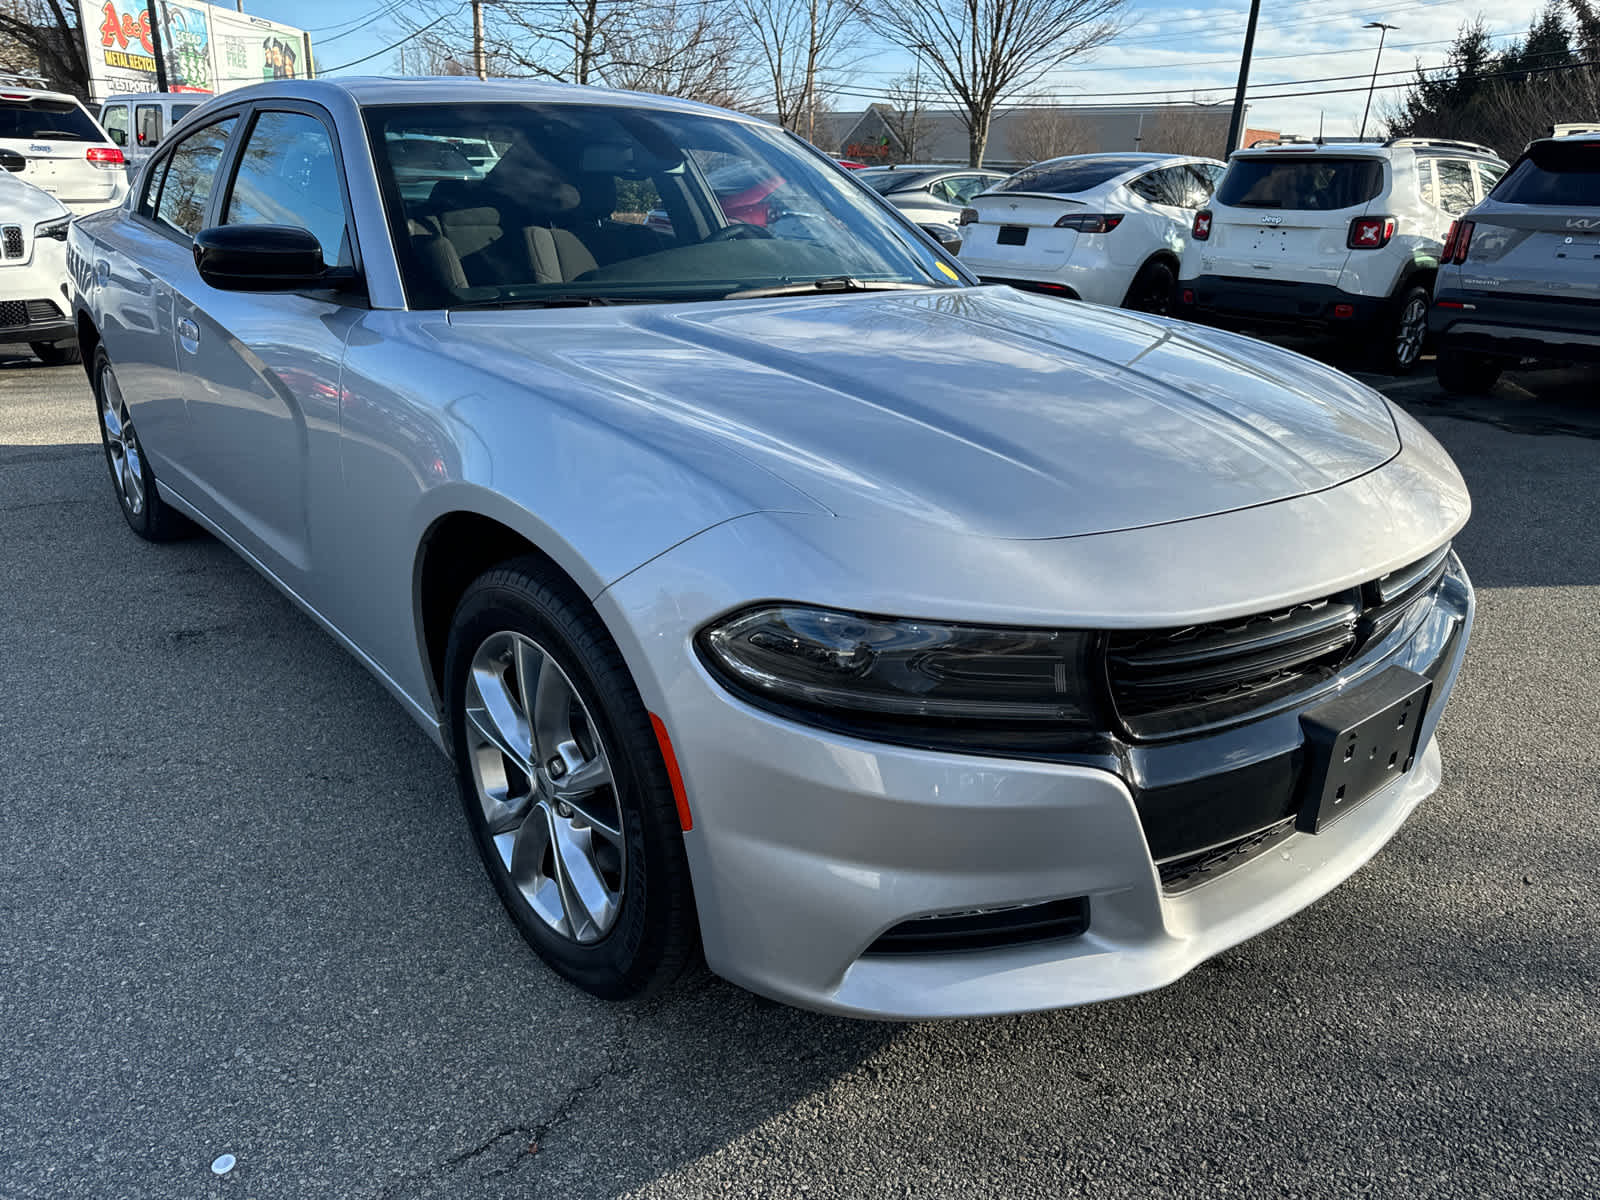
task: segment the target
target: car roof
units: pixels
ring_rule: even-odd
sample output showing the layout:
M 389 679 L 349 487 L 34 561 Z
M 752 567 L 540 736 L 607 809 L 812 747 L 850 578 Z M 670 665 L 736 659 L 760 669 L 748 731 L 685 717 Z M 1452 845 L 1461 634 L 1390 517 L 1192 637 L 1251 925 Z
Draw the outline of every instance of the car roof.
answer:
M 1233 151 L 1230 157 L 1313 156 L 1392 158 L 1396 150 L 1456 157 L 1478 158 L 1501 162 L 1506 161 L 1490 147 L 1457 140 L 1408 137 L 1383 140 L 1373 139 L 1265 140 Z
M 702 103 L 652 94 L 538 80 L 480 80 L 470 77 L 342 77 L 267 82 L 233 90 L 210 99 L 207 103 L 240 103 L 269 98 L 290 98 L 325 103 L 336 98 L 348 99 L 359 106 L 511 102 L 607 105 L 651 108 L 656 110 L 713 115 L 750 124 L 770 124 L 761 118 Z

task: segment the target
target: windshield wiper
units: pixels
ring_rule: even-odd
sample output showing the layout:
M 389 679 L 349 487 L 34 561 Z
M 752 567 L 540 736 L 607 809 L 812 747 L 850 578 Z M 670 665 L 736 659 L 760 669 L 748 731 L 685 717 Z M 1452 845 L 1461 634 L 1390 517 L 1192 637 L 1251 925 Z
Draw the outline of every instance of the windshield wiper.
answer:
M 591 294 L 563 293 L 536 297 L 459 302 L 448 306 L 453 311 L 468 310 L 608 306 L 622 302 L 615 298 Z
M 928 283 L 877 281 L 864 281 L 848 276 L 838 276 L 800 282 L 735 291 L 724 294 L 724 300 L 796 295 L 902 290 L 924 290 L 940 286 Z

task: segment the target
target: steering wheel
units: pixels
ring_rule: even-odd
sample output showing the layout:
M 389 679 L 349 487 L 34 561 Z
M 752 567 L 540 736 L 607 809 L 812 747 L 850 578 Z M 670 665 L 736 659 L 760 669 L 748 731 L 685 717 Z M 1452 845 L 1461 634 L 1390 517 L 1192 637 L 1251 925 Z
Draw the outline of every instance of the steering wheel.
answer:
M 720 228 L 702 239 L 702 244 L 706 244 L 750 238 L 763 239 L 771 239 L 774 235 L 765 227 L 749 223 L 735 222 Z

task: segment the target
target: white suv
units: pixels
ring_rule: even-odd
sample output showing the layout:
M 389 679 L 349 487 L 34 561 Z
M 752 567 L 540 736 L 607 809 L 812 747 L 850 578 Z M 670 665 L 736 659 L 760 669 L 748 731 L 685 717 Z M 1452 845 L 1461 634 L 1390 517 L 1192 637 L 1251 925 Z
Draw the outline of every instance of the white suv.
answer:
M 1365 342 L 1380 368 L 1408 372 L 1422 354 L 1430 299 L 1445 237 L 1453 220 L 1482 200 L 1508 167 L 1491 149 L 1470 143 L 1421 139 L 1331 140 L 1312 142 L 1266 142 L 1235 153 L 1209 207 L 1198 212 L 1182 263 L 1177 312 L 1185 318 L 1236 327 L 1271 325 L 1324 330 Z
M 78 361 L 78 349 L 69 300 L 66 241 L 72 216 L 59 201 L 10 172 L 0 171 L 0 343 L 26 343 L 43 362 L 54 364 Z
M 71 213 L 83 215 L 118 205 L 126 195 L 129 187 L 123 150 L 114 144 L 83 105 L 70 94 L 0 84 L 0 165 L 59 200 Z

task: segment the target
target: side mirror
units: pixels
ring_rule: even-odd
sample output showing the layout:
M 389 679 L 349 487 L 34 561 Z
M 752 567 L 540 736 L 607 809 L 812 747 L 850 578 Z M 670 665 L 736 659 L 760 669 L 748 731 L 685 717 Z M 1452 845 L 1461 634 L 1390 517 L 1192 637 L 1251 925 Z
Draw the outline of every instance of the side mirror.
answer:
M 292 291 L 331 285 L 319 241 L 306 228 L 270 225 L 213 226 L 197 233 L 193 248 L 194 262 L 203 281 L 219 290 L 265 292 Z
M 930 224 L 924 224 L 919 227 L 937 242 L 949 253 L 953 255 L 959 254 L 962 244 L 962 239 L 959 233 L 953 228 Z

